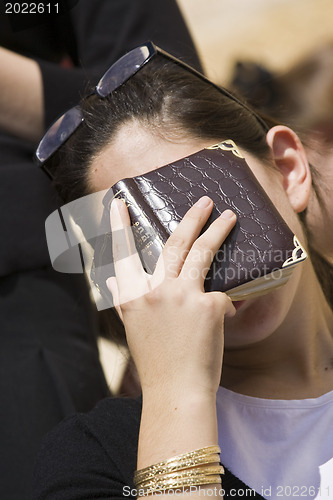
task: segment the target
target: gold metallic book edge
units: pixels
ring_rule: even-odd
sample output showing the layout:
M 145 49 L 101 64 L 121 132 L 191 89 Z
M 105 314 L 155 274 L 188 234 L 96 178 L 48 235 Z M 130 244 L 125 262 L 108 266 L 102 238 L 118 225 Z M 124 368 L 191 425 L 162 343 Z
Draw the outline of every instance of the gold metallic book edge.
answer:
M 205 148 L 206 149 L 220 149 L 226 151 L 231 151 L 235 156 L 239 158 L 244 159 L 238 148 L 234 142 L 230 139 L 229 139 L 215 145 Z
M 293 249 L 291 257 L 289 258 L 283 263 L 282 268 L 283 268 L 296 264 L 296 263 L 304 261 L 307 257 L 307 253 L 303 246 L 301 244 L 296 236 L 294 234 L 293 241 L 295 248 Z

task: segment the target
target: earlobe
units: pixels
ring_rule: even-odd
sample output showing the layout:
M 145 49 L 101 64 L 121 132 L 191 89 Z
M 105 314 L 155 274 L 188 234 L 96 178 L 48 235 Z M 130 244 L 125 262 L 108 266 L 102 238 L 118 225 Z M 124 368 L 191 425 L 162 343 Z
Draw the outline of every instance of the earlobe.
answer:
M 294 131 L 287 127 L 281 125 L 271 128 L 267 134 L 266 139 L 267 143 L 271 149 L 273 158 L 276 166 L 282 175 L 283 183 L 283 187 L 288 197 L 294 211 L 298 213 L 303 211 L 307 207 L 311 191 L 311 175 L 309 166 L 305 151 L 299 138 Z

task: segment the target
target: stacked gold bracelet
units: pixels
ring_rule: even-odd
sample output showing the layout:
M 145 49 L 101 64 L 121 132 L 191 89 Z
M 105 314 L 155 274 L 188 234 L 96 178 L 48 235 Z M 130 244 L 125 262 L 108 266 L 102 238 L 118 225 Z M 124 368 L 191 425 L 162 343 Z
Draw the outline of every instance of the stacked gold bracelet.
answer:
M 188 453 L 173 457 L 167 460 L 136 471 L 134 475 L 134 482 L 141 495 L 146 495 L 165 490 L 172 490 L 176 488 L 184 488 L 192 486 L 198 486 L 210 484 L 221 484 L 221 479 L 220 475 L 224 473 L 223 467 L 219 464 L 220 458 L 219 459 L 220 450 L 219 446 L 209 446 Z

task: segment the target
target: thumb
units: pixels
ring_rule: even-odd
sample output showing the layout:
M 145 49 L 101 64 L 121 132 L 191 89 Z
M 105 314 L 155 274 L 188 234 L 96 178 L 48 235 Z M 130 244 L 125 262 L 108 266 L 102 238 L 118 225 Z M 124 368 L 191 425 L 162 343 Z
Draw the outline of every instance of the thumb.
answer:
M 109 290 L 112 295 L 113 300 L 113 304 L 122 322 L 123 322 L 123 317 L 119 301 L 119 292 L 116 277 L 111 277 L 106 280 L 106 284 Z

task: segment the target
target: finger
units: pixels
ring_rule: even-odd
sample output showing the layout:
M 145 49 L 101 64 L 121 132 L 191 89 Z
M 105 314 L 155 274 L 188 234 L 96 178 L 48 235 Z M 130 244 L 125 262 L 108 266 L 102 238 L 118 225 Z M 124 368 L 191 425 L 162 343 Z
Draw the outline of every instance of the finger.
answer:
M 210 296 L 210 298 L 213 296 L 217 302 L 219 306 L 219 307 L 224 309 L 224 317 L 233 317 L 236 313 L 236 309 L 232 301 L 229 296 L 222 292 L 216 291 L 212 291 L 214 292 L 209 292 L 206 294 Z
M 193 244 L 184 264 L 180 275 L 182 279 L 191 279 L 203 289 L 204 281 L 213 261 L 215 255 L 234 226 L 236 222 L 236 215 L 230 210 L 225 210 Z
M 134 237 L 131 228 L 131 224 L 127 208 L 122 200 L 114 199 L 111 205 L 110 217 L 112 234 L 112 246 L 113 258 L 117 277 L 120 277 L 124 284 L 127 280 L 130 275 L 132 280 L 137 276 L 141 276 L 143 271 L 141 261 L 137 252 Z M 124 272 L 127 268 L 130 272 L 128 273 Z M 131 267 L 129 268 L 129 259 L 131 262 Z M 134 256 L 134 258 L 128 258 Z
M 123 321 L 123 317 L 122 312 L 120 306 L 119 296 L 119 292 L 116 278 L 115 277 L 111 277 L 106 280 L 106 284 L 111 294 L 112 294 L 113 304 L 121 320 Z
M 112 247 L 115 271 L 118 289 L 119 305 L 132 300 L 146 293 L 150 290 L 148 277 L 144 270 L 135 246 L 135 242 L 131 227 L 131 223 L 127 209 L 124 203 L 121 200 L 115 199 L 112 201 L 110 214 L 112 233 Z
M 213 206 L 212 200 L 208 197 L 204 196 L 197 201 L 188 211 L 182 220 L 167 241 L 157 263 L 152 281 L 155 286 L 155 281 L 160 282 L 162 277 L 172 278 L 178 276 L 182 268 L 184 262 L 194 242 L 199 235 L 203 227 L 207 221 L 211 213 Z

